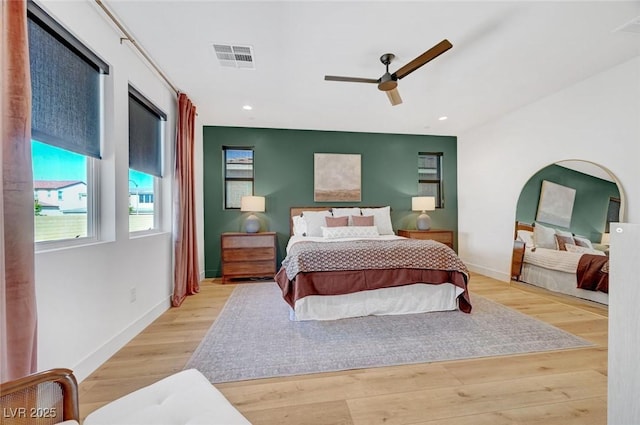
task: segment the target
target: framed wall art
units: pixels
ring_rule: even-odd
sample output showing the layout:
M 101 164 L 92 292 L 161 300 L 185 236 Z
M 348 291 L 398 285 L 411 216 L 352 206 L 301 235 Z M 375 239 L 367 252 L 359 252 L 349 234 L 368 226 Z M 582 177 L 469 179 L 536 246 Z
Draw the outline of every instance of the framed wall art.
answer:
M 545 223 L 554 225 L 565 228 L 570 228 L 572 213 L 576 193 L 575 189 L 545 180 L 542 183 L 539 202 L 537 211 L 536 220 Z
M 354 154 L 314 153 L 314 202 L 361 202 L 361 154 Z

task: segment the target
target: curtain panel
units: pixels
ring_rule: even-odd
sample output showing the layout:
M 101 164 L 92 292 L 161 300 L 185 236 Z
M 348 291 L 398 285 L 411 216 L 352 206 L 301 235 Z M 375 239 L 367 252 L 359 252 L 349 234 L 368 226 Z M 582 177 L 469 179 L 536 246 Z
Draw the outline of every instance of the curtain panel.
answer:
M 31 83 L 30 78 L 26 0 L 1 1 L 0 51 L 2 83 L 0 96 L 2 145 L 1 163 L 2 179 L 2 200 L 0 214 L 2 218 L 2 228 L 0 232 L 0 241 L 2 245 L 2 284 L 0 288 L 0 382 L 6 382 L 35 372 L 37 368 L 37 331 L 34 260 L 34 205 L 31 154 Z
M 187 295 L 192 295 L 199 292 L 199 272 L 195 215 L 194 172 L 194 135 L 196 108 L 184 93 L 179 93 L 178 98 L 178 109 L 176 147 L 176 158 L 174 194 L 174 288 L 172 300 L 172 305 L 176 307 L 181 305 Z

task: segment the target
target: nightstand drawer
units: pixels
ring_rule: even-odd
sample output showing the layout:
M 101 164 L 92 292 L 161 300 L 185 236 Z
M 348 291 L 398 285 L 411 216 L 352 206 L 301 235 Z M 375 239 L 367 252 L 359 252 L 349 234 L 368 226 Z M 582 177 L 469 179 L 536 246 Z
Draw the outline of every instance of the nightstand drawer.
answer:
M 271 276 L 275 275 L 275 263 L 269 260 L 267 261 L 237 262 L 232 262 L 224 263 L 223 270 L 224 276 L 241 276 L 245 277 L 258 276 Z
M 230 235 L 223 235 L 222 242 L 222 249 L 243 248 L 249 248 L 272 247 L 274 246 L 274 238 L 273 234 L 260 235 L 260 234 L 234 234 Z
M 454 247 L 454 242 L 453 231 L 449 230 L 441 230 L 437 229 L 429 230 L 405 230 L 401 229 L 396 233 L 401 236 L 414 239 L 431 240 L 437 241 L 442 243 L 452 248 Z
M 270 260 L 275 257 L 274 249 L 273 247 L 265 248 L 259 248 L 248 249 L 244 248 L 227 248 L 223 250 L 223 261 L 227 262 L 242 261 L 249 261 Z

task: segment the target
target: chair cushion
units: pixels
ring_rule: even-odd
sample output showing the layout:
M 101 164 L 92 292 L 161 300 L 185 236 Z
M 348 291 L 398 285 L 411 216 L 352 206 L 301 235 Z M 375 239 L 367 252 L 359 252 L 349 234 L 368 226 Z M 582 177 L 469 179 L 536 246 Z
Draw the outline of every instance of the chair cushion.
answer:
M 188 369 L 163 379 L 151 385 L 135 391 L 100 408 L 88 415 L 83 424 L 88 425 L 123 425 L 127 424 L 148 425 L 251 425 L 249 421 L 241 415 L 211 383 L 197 369 Z

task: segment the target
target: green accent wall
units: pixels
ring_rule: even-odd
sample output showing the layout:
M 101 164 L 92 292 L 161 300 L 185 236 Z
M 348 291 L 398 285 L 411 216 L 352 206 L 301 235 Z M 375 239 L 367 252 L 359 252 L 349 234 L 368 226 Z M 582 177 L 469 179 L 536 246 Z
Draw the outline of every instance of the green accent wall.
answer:
M 223 210 L 223 146 L 250 146 L 254 148 L 255 195 L 266 196 L 266 212 L 257 214 L 262 222 L 261 231 L 276 231 L 278 240 L 278 264 L 282 261 L 289 236 L 289 211 L 292 206 L 342 205 L 347 206 L 391 206 L 394 231 L 400 228 L 415 229 L 416 212 L 411 212 L 411 197 L 416 195 L 418 184 L 418 152 L 443 152 L 444 208 L 429 213 L 432 219 L 432 227 L 453 230 L 457 235 L 457 138 L 450 136 L 435 136 L 342 132 L 210 126 L 204 126 L 203 134 L 205 277 L 221 276 L 220 235 L 228 231 L 242 231 L 242 223 L 247 214 L 238 210 Z M 361 154 L 362 201 L 358 203 L 315 203 L 313 199 L 314 153 L 332 153 Z
M 569 230 L 575 234 L 584 236 L 595 242 L 599 242 L 605 227 L 608 206 L 610 197 L 619 198 L 619 190 L 615 183 L 591 176 L 557 165 L 551 165 L 542 169 L 532 176 L 523 189 L 519 198 L 516 213 L 516 220 L 528 223 L 534 223 L 540 196 L 540 192 L 543 179 L 568 187 L 576 189 L 576 193 L 570 226 Z

